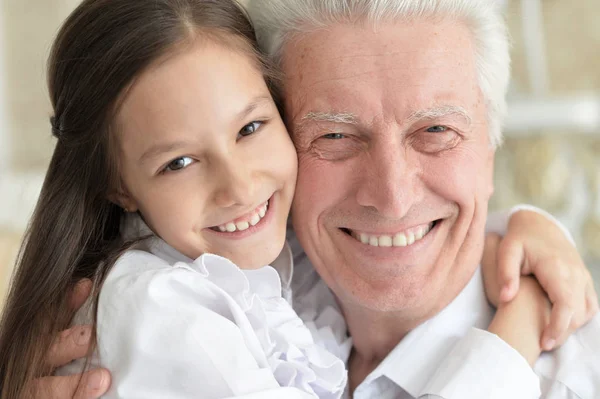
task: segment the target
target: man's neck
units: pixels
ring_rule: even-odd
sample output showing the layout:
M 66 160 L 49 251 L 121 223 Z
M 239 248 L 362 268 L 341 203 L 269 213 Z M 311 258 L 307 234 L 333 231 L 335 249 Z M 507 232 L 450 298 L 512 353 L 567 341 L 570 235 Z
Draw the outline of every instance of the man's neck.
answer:
M 349 334 L 352 338 L 353 344 L 353 350 L 363 359 L 370 362 L 384 359 L 410 331 L 427 320 L 429 316 L 418 318 L 412 317 L 408 315 L 392 312 L 378 312 L 371 309 L 366 309 L 358 307 L 352 307 L 342 306 L 344 315 L 347 325 Z
M 449 292 L 437 300 L 438 306 L 419 309 L 405 309 L 399 312 L 379 311 L 353 304 L 345 304 L 338 300 L 346 321 L 349 335 L 352 337 L 353 347 L 348 363 L 350 392 L 352 392 L 390 353 L 408 333 L 436 315 L 453 301 L 459 293 Z
M 398 314 L 379 314 L 371 310 L 357 309 L 348 310 L 344 311 L 349 333 L 353 341 L 353 348 L 348 362 L 349 378 L 349 390 L 351 394 L 364 380 L 389 354 L 410 331 L 427 319 L 418 320 L 404 317 Z

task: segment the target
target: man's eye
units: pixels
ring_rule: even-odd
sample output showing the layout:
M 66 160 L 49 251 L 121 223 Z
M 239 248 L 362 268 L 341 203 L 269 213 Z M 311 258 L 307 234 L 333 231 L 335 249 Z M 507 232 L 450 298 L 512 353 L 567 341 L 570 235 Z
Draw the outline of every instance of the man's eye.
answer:
M 439 125 L 435 126 L 433 126 L 427 129 L 426 131 L 430 133 L 440 133 L 445 132 L 449 129 L 447 127 Z
M 337 140 L 345 138 L 345 135 L 340 133 L 330 133 L 322 136 L 322 138 L 333 140 Z
M 245 137 L 250 135 L 256 132 L 263 124 L 263 122 L 259 121 L 255 121 L 246 125 L 239 131 L 238 136 Z
M 176 171 L 181 170 L 194 163 L 193 159 L 189 157 L 179 157 L 170 162 L 165 168 L 164 171 Z

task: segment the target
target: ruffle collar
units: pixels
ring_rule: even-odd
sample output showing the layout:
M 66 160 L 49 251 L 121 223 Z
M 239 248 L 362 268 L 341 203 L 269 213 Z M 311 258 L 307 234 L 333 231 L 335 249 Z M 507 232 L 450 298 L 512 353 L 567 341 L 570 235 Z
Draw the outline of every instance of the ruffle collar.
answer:
M 242 270 L 229 260 L 216 255 L 204 254 L 189 265 L 212 282 L 224 290 L 244 311 L 266 356 L 267 361 L 277 380 L 281 386 L 296 387 L 322 398 L 339 398 L 343 394 L 347 379 L 347 374 L 344 363 L 337 357 L 316 345 L 309 330 L 281 295 L 281 280 L 276 270 L 269 266 L 254 270 Z
M 139 216 L 133 215 L 128 217 L 122 228 L 122 234 L 125 239 L 133 239 L 146 236 L 151 236 L 141 244 L 149 251 L 177 267 L 189 268 L 203 276 L 226 292 L 244 312 L 266 356 L 266 360 L 279 384 L 285 387 L 296 387 L 324 399 L 336 399 L 342 397 L 347 381 L 347 374 L 344 362 L 315 343 L 310 331 L 282 296 L 282 287 L 284 292 L 290 288 L 293 268 L 292 253 L 287 243 L 280 255 L 273 263 L 278 269 L 268 266 L 253 270 L 242 270 L 228 259 L 212 254 L 204 254 L 195 260 L 189 259 L 152 233 L 152 232 Z

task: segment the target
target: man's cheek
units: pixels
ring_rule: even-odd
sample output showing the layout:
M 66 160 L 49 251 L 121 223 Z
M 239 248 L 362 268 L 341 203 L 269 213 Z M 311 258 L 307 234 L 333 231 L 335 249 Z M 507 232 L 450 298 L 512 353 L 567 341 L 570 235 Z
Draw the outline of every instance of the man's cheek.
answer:
M 448 199 L 453 199 L 458 202 L 461 198 L 466 200 L 468 195 L 472 197 L 481 191 L 481 182 L 488 182 L 488 167 L 487 160 L 475 154 L 472 151 L 464 150 L 455 152 L 444 158 L 440 158 L 429 175 L 435 177 L 437 187 L 444 192 Z
M 296 196 L 304 198 L 323 198 L 331 194 L 331 185 L 338 181 L 339 169 L 334 163 L 311 157 L 299 157 L 298 182 Z
M 307 168 L 305 164 L 299 168 L 298 173 L 294 202 L 302 201 L 301 205 L 304 209 L 307 205 L 307 201 L 314 202 L 319 200 L 326 192 L 322 190 L 318 170 L 314 168 Z

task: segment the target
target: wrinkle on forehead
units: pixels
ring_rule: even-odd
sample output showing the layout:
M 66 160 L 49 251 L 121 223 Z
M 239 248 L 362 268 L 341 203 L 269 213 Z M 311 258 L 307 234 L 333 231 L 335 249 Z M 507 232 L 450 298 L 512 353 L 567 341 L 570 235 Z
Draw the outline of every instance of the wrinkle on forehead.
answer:
M 303 117 L 308 113 L 331 112 L 353 113 L 360 117 L 359 123 L 364 124 L 366 119 L 386 117 L 388 121 L 401 119 L 405 124 L 409 117 L 412 121 L 431 119 L 443 116 L 454 116 L 470 124 L 471 120 L 465 109 L 469 109 L 478 92 L 472 39 L 467 28 L 458 24 L 437 24 L 416 22 L 413 26 L 400 26 L 393 24 L 381 26 L 378 32 L 346 26 L 337 26 L 321 32 L 304 35 L 287 44 L 282 67 L 287 78 L 284 88 L 287 121 L 304 123 Z M 463 109 L 448 107 L 462 105 Z
M 445 37 L 439 27 L 435 27 L 437 31 L 425 36 L 424 42 L 419 46 L 406 45 L 399 47 L 393 37 L 382 37 L 374 48 L 367 45 L 368 39 L 364 43 L 359 40 L 355 40 L 349 43 L 338 40 L 330 30 L 315 31 L 295 38 L 292 43 L 288 43 L 282 59 L 282 65 L 288 79 L 296 79 L 307 89 L 325 83 L 335 83 L 339 81 L 356 79 L 366 75 L 403 71 L 426 66 L 431 69 L 442 68 L 458 68 L 462 70 L 465 66 L 464 55 L 455 45 L 462 42 L 465 48 L 470 48 L 474 57 L 470 35 L 463 38 L 456 38 L 455 41 L 439 39 Z M 423 64 L 423 45 L 428 57 L 427 64 Z M 330 29 L 347 29 L 348 25 L 341 25 Z M 366 34 L 378 34 L 367 29 Z M 342 30 L 341 34 L 348 34 L 348 31 Z M 310 75 L 314 79 L 307 79 Z M 351 35 L 358 32 L 350 32 Z

